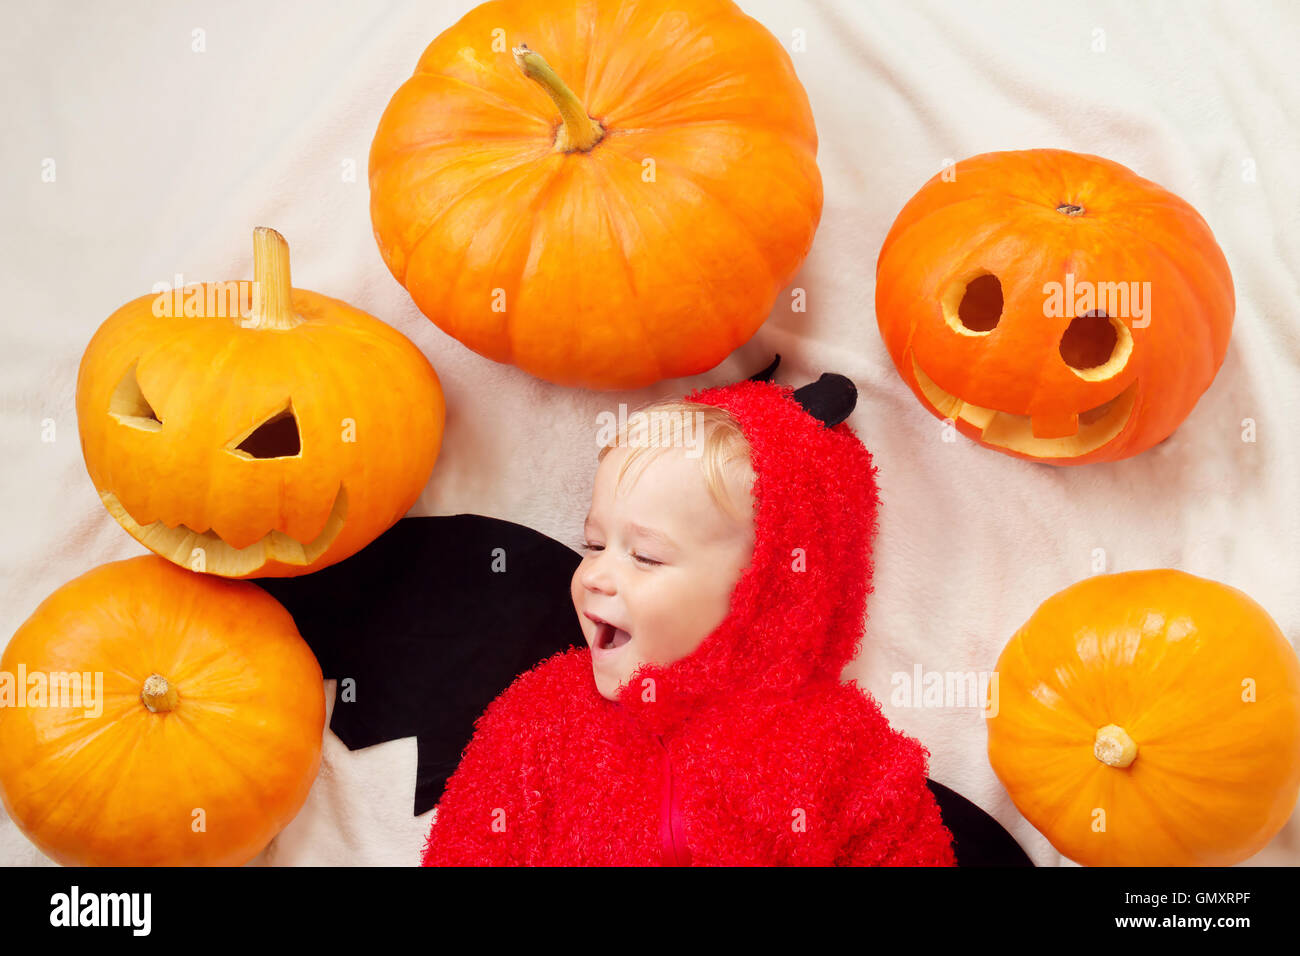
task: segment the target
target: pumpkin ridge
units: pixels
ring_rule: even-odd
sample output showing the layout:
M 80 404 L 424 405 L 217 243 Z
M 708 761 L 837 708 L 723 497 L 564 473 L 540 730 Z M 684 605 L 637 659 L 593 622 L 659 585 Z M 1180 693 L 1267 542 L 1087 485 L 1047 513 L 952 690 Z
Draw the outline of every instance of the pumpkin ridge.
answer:
M 681 248 L 680 234 L 668 227 L 660 213 L 655 202 L 647 202 L 638 207 L 652 217 L 659 225 L 664 235 L 671 237 L 673 244 Z M 683 257 L 682 261 L 691 269 L 695 277 L 697 289 L 706 290 L 711 288 L 712 284 L 700 265 L 688 257 Z M 737 336 L 744 333 L 733 324 Z M 764 311 L 764 315 L 771 310 L 771 302 Z M 691 180 L 691 184 L 698 192 L 699 186 Z M 766 265 L 766 257 L 761 259 Z
M 526 215 L 520 217 L 519 228 L 526 229 L 527 241 L 526 247 L 530 256 L 523 261 L 528 262 L 536 241 L 538 225 L 541 217 L 537 212 L 544 207 L 557 182 L 565 170 L 565 161 L 554 164 L 548 175 L 535 192 L 529 202 Z M 517 310 L 507 305 L 507 310 L 503 313 L 504 339 L 507 349 L 505 361 L 516 364 L 515 334 L 514 329 Z M 509 277 L 511 287 L 508 291 L 507 303 L 518 302 L 519 293 L 526 279 L 526 270 L 520 269 Z
M 617 239 L 619 250 L 618 258 L 623 267 L 623 273 L 633 300 L 639 300 L 640 296 L 623 229 L 619 228 L 609 204 L 601 204 L 600 208 L 611 233 Z M 594 167 L 602 178 L 607 188 L 604 195 L 621 204 L 624 216 L 637 224 L 638 232 L 641 232 L 639 223 L 623 189 L 616 183 L 609 168 L 597 162 Z M 655 339 L 639 316 L 628 324 L 638 330 L 643 343 L 643 354 L 653 361 L 656 381 L 667 376 L 664 359 L 655 346 Z
M 896 232 L 892 228 L 886 237 L 878 257 L 878 262 L 897 238 L 936 214 L 948 211 L 966 202 L 979 201 L 992 205 L 991 213 L 998 214 L 997 200 L 1010 199 L 1024 204 L 1037 205 L 1029 200 L 1010 195 L 981 193 L 976 192 L 966 194 L 949 202 L 934 206 L 902 224 Z M 939 179 L 937 175 L 928 182 L 932 183 Z M 900 215 L 901 216 L 906 213 L 906 206 Z
M 1094 729 L 1094 725 L 1062 683 L 1055 665 L 1050 669 L 1051 680 L 1033 676 L 1046 671 L 1038 666 L 1030 654 L 1026 642 L 1017 635 L 1006 651 L 1012 655 L 1005 670 L 1013 676 L 1011 690 L 1014 696 L 1018 695 L 1033 702 L 1033 706 L 1040 710 L 1038 721 L 1048 720 L 1060 726 L 1050 729 L 1061 734 L 1063 739 L 1069 739 L 1076 734 L 1083 734 Z M 1040 684 L 1048 688 L 1053 695 L 1053 701 L 1049 703 L 1042 700 L 1035 692 L 1035 688 Z
M 998 222 L 995 217 L 990 217 L 990 224 L 985 232 L 976 234 L 970 245 L 976 247 L 986 245 L 993 246 L 1007 234 L 1018 230 L 1022 227 L 1018 221 Z M 958 266 L 950 271 L 956 274 L 961 274 L 967 272 L 971 263 L 985 251 L 981 248 L 971 248 L 959 262 Z M 954 203 L 939 209 L 932 210 L 930 214 L 918 220 L 914 225 L 919 224 L 941 211 L 950 210 L 961 203 Z M 946 224 L 940 227 L 942 231 L 949 231 L 952 227 Z M 970 197 L 976 199 L 987 199 L 987 197 Z M 1004 290 L 1004 313 L 1006 294 Z M 999 277 L 999 283 L 1003 282 Z
M 429 236 L 435 227 L 441 223 L 450 213 L 482 189 L 516 172 L 527 165 L 536 164 L 536 158 L 530 157 L 463 189 L 458 197 L 437 213 L 421 230 L 417 239 L 406 245 L 406 267 L 400 280 L 402 285 L 406 286 L 406 274 L 409 270 L 411 261 L 416 257 L 418 249 Z M 462 251 L 461 264 L 468 255 L 468 243 Z M 552 170 L 550 179 L 554 178 L 558 170 Z M 546 189 L 549 182 L 543 185 L 542 190 Z M 528 170 L 529 175 L 534 170 Z
M 1135 737 L 1146 737 L 1144 718 L 1146 713 L 1168 706 L 1170 700 L 1177 701 L 1183 698 L 1182 683 L 1188 671 L 1194 667 L 1194 654 L 1180 649 L 1176 654 L 1167 636 L 1167 624 L 1159 633 L 1143 639 L 1142 643 L 1151 642 L 1157 644 L 1159 654 L 1152 659 L 1145 660 L 1141 666 L 1143 681 L 1141 696 L 1143 702 L 1130 722 L 1129 732 Z M 1204 648 L 1204 643 L 1197 637 L 1198 650 Z M 1099 679 L 1105 679 L 1106 675 L 1098 674 Z
M 698 127 L 721 126 L 734 129 L 746 136 L 754 131 L 764 132 L 781 141 L 783 146 L 793 152 L 802 152 L 815 162 L 818 145 L 801 139 L 787 139 L 785 134 L 766 118 L 752 120 L 730 117 L 724 118 L 716 118 L 675 121 L 661 125 L 639 126 L 616 126 L 608 129 L 606 138 L 639 136 L 674 137 L 677 133 Z
M 1213 266 L 1204 270 L 1208 279 L 1223 299 L 1228 300 L 1235 314 L 1236 297 L 1230 270 L 1222 250 L 1214 236 L 1213 231 L 1206 220 L 1190 205 L 1183 203 L 1182 205 L 1167 207 L 1167 211 L 1176 212 L 1182 219 L 1191 221 L 1207 245 L 1199 250 L 1201 262 Z M 1227 336 L 1220 347 L 1226 348 Z
M 40 776 L 39 768 L 44 767 L 49 775 L 41 792 L 49 792 L 53 786 L 58 798 L 30 802 L 32 806 L 40 805 L 45 812 L 38 810 L 29 818 L 32 829 L 38 829 L 65 807 L 69 795 L 78 792 L 81 781 L 100 772 L 101 768 L 110 764 L 116 769 L 125 765 L 138 739 L 136 735 L 108 733 L 113 726 L 105 712 L 93 722 L 98 725 L 86 739 L 65 742 L 65 733 L 54 738 L 56 751 L 41 755 L 40 762 L 29 768 L 36 776 Z M 84 756 L 69 761 L 88 747 L 93 761 L 86 764 Z M 104 804 L 96 804 L 93 812 L 101 816 L 105 809 Z M 62 832 L 76 828 L 76 824 L 69 820 Z M 78 809 L 78 814 L 87 809 L 83 802 Z
M 1180 374 L 1164 378 L 1163 389 L 1166 395 L 1176 391 L 1183 399 L 1183 404 L 1194 407 L 1210 383 L 1197 392 L 1195 379 L 1185 373 L 1189 367 L 1216 369 L 1214 359 L 1214 340 L 1183 334 L 1164 336 L 1166 347 L 1173 356 L 1164 363 L 1169 367 L 1178 369 Z M 1180 314 L 1205 320 L 1209 312 L 1196 286 L 1188 283 L 1186 273 L 1167 251 L 1148 239 L 1148 247 L 1156 249 L 1161 259 L 1175 267 L 1175 274 L 1183 279 L 1183 287 L 1174 291 L 1173 299 L 1183 298 L 1185 309 L 1168 309 L 1169 315 Z M 1145 379 L 1152 377 L 1147 360 L 1147 349 L 1138 349 L 1139 340 L 1135 340 L 1134 345 L 1124 372 L 1133 373 Z M 1141 275 L 1135 248 L 1127 247 L 1112 251 L 1122 257 L 1131 275 Z M 1176 420 L 1158 430 L 1168 436 L 1179 426 Z M 1144 330 L 1133 330 L 1131 318 L 1115 317 L 1130 327 L 1130 335 Z M 1152 420 L 1168 418 L 1157 409 L 1151 415 Z M 1213 327 L 1213 322 L 1201 322 L 1203 328 Z M 1131 418 L 1135 419 L 1139 409 L 1135 408 Z M 1128 233 L 1137 235 L 1135 230 L 1125 229 Z M 1204 346 L 1198 348 L 1198 341 Z
M 649 80 L 645 79 L 647 71 L 660 71 L 665 64 L 651 56 L 639 59 L 634 73 L 621 73 L 611 89 L 603 89 L 600 84 L 604 82 L 606 69 L 602 70 L 584 102 L 590 109 L 599 110 L 599 115 L 612 116 L 612 110 L 596 105 L 605 102 L 622 103 L 632 105 L 647 98 L 667 96 L 665 84 L 655 82 L 653 72 Z M 673 52 L 686 60 L 686 54 L 681 52 L 703 32 L 703 28 L 724 16 L 741 12 L 741 19 L 751 21 L 746 25 L 752 35 L 752 18 L 747 17 L 733 5 L 719 5 L 692 23 L 689 35 L 674 40 Z M 624 34 L 633 29 L 631 21 L 635 21 L 636 5 L 629 4 L 620 9 L 620 14 L 627 12 L 629 16 L 603 33 L 602 37 Z M 663 14 L 644 30 L 632 34 L 652 40 L 652 31 L 663 21 Z M 603 67 L 608 67 L 612 52 L 607 48 L 602 50 L 600 59 Z M 670 74 L 678 75 L 685 69 L 678 64 L 670 64 Z M 673 97 L 694 95 L 690 90 L 673 95 Z M 709 72 L 707 62 L 701 64 L 705 73 Z
M 1189 294 L 1188 298 L 1198 304 L 1203 303 L 1208 297 L 1200 293 L 1204 291 L 1202 283 L 1198 280 L 1193 281 L 1183 265 L 1170 255 L 1163 244 L 1158 242 L 1148 233 L 1139 232 L 1123 222 L 1110 222 L 1109 225 L 1136 237 L 1141 240 L 1145 248 L 1153 249 L 1184 279 L 1189 289 L 1195 289 L 1197 294 Z M 1199 257 L 1200 250 L 1198 247 L 1197 252 Z
M 258 804 L 269 802 L 264 800 L 265 795 L 257 777 L 244 768 L 242 764 L 231 756 L 214 742 L 214 738 L 201 729 L 201 721 L 183 720 L 182 711 L 174 711 L 166 720 L 173 716 L 180 718 L 177 722 L 183 726 L 186 732 L 193 741 L 198 741 L 210 755 L 214 755 L 246 782 L 246 788 Z M 245 739 L 254 740 L 264 745 L 268 742 L 266 731 L 262 730 L 261 734 L 251 736 L 245 735 Z M 277 746 L 283 746 L 284 742 L 277 736 L 274 742 Z M 272 776 L 269 772 L 260 779 L 270 781 Z M 222 738 L 231 740 L 232 744 L 243 743 L 232 738 Z
M 1013 638 L 1014 656 L 1010 662 L 1012 672 L 1022 675 L 1018 683 L 1026 697 L 1033 699 L 1038 706 L 1078 724 L 1081 733 L 1095 731 L 1095 721 L 1084 710 L 1071 692 L 1072 688 L 1062 681 L 1056 659 L 1045 655 L 1041 662 L 1031 655 L 1029 645 L 1022 631 Z M 1033 688 L 1040 684 L 1048 687 L 1056 698 L 1052 705 L 1044 703 L 1034 694 Z M 1050 674 L 1050 680 L 1043 676 L 1034 676 Z
M 597 5 L 589 3 L 578 3 L 575 7 L 575 15 L 573 25 L 572 49 L 581 54 L 582 60 L 574 77 L 574 90 L 584 104 L 589 103 L 588 78 L 590 71 L 593 54 L 597 46 L 597 24 L 599 9 Z
M 600 203 L 599 210 L 611 236 L 618 240 L 618 258 L 623 267 L 623 273 L 629 290 L 634 298 L 639 298 L 639 293 L 628 247 L 625 225 L 628 220 L 637 224 L 640 234 L 639 224 L 622 186 L 618 184 L 609 167 L 601 163 L 595 163 L 592 168 L 600 177 L 604 186 L 603 194 L 621 205 L 622 216 L 616 216 L 610 207 L 612 203 Z M 638 323 L 644 335 L 645 329 L 644 324 Z M 662 373 L 662 365 L 658 365 L 657 372 Z
M 527 119 L 540 122 L 550 128 L 552 124 L 550 115 L 523 105 L 517 100 L 512 100 L 500 93 L 483 86 L 476 85 L 465 80 L 440 71 L 433 70 L 417 65 L 416 72 L 406 80 L 404 84 L 417 77 L 432 80 L 444 81 L 464 88 L 478 94 L 484 99 L 500 106 L 505 111 Z M 475 136 L 481 135 L 476 131 Z
M 1088 759 L 1093 761 L 1091 767 L 1081 760 L 1077 762 L 1078 769 L 1073 772 L 1074 780 L 1065 779 L 1064 775 L 1037 782 L 1031 792 L 1040 794 L 1039 806 L 1045 814 L 1041 819 L 1045 825 L 1034 827 L 1043 833 L 1049 832 L 1060 833 L 1062 823 L 1080 803 L 1085 802 L 1088 791 L 1097 789 L 1095 782 L 1103 770 L 1111 769 L 1092 758 L 1090 748 Z M 1113 795 L 1113 781 L 1107 781 L 1105 787 Z M 1065 798 L 1053 799 L 1056 794 L 1065 794 Z M 1049 840 L 1059 850 L 1055 841 Z
M 1175 831 L 1168 826 L 1163 804 L 1157 801 L 1154 794 L 1149 792 L 1149 786 L 1128 786 L 1126 792 L 1130 799 L 1134 799 L 1143 806 L 1147 817 L 1182 854 L 1182 862 L 1194 860 L 1196 857 L 1180 839 Z M 1160 773 L 1165 772 L 1161 768 Z
M 650 124 L 649 128 L 670 131 L 693 122 L 676 120 L 670 117 L 654 118 L 655 110 L 665 110 L 681 106 L 684 100 L 690 100 L 689 106 L 704 108 L 722 108 L 733 99 L 741 103 L 753 103 L 740 97 L 726 97 L 710 100 L 705 95 L 727 84 L 741 92 L 748 89 L 749 73 L 731 72 L 719 77 L 715 77 L 704 85 L 684 92 L 667 91 L 661 88 L 649 90 L 641 99 L 648 99 L 651 95 L 668 98 L 666 102 L 660 102 L 636 109 L 636 104 L 626 104 L 627 113 L 620 122 L 627 123 L 638 121 L 642 124 Z M 719 120 L 750 126 L 766 125 L 764 116 L 755 112 L 752 106 L 749 110 L 742 111 L 741 116 L 721 116 Z M 619 123 L 617 107 L 608 112 L 611 124 Z
M 168 669 L 167 680 L 177 686 L 197 684 L 209 687 L 217 674 L 230 673 L 233 666 L 231 662 L 232 651 L 226 643 L 209 639 L 186 639 L 182 654 L 178 654 L 175 664 Z M 208 693 L 189 691 L 184 698 L 186 706 L 202 706 L 208 699 Z M 244 666 L 248 656 L 240 655 L 240 665 Z
M 428 154 L 442 150 L 463 154 L 475 147 L 460 139 L 449 138 L 422 140 L 389 152 L 382 161 L 368 170 L 368 178 L 383 174 L 397 159 L 419 151 L 424 151 Z M 469 156 L 463 156 L 458 162 L 463 164 L 474 158 L 481 158 L 481 154 L 504 152 L 508 145 L 518 143 L 520 152 L 531 151 L 535 153 L 511 168 L 515 168 L 525 162 L 542 160 L 551 154 L 550 150 L 542 147 L 542 141 L 536 137 L 503 134 L 499 136 L 481 136 L 490 144 Z M 427 171 L 423 175 L 415 177 L 406 186 L 421 182 L 447 170 L 453 163 L 445 163 Z M 428 159 L 427 155 L 418 158 Z
M 657 158 L 656 163 L 658 167 L 675 171 L 680 179 L 690 184 L 701 196 L 706 198 L 710 205 L 718 209 L 735 225 L 738 236 L 744 240 L 756 254 L 756 258 L 767 266 L 767 271 L 773 288 L 771 294 L 773 300 L 780 289 L 776 284 L 778 274 L 768 256 L 754 237 L 754 232 L 745 220 L 712 192 L 706 185 L 712 185 L 712 180 L 701 181 L 700 176 L 696 171 L 669 160 Z M 630 157 L 622 156 L 623 161 L 631 163 L 635 162 Z M 790 277 L 785 277 L 786 282 L 798 271 L 797 267 Z M 765 312 L 770 312 L 771 306 Z

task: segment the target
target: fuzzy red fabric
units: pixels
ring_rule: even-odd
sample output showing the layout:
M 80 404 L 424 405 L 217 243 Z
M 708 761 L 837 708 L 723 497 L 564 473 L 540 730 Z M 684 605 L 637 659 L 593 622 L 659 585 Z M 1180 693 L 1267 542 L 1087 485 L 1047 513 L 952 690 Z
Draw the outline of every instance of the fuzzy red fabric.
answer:
M 737 419 L 751 446 L 754 471 L 755 543 L 753 559 L 733 590 L 730 614 L 691 655 L 667 666 L 643 665 L 613 703 L 597 692 L 586 647 L 555 655 L 520 677 L 486 709 L 437 809 L 423 856 L 424 865 L 634 865 L 689 863 L 697 865 L 955 865 L 950 836 L 926 783 L 926 749 L 890 727 L 873 698 L 839 676 L 859 648 L 872 573 L 871 554 L 878 498 L 871 457 L 846 422 L 829 429 L 794 401 L 790 386 L 748 380 L 692 393 L 686 399 L 721 406 Z

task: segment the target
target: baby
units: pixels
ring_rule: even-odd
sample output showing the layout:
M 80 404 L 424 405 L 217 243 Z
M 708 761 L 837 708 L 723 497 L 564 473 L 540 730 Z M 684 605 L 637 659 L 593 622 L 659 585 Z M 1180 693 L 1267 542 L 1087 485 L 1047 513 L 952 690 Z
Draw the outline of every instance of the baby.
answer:
M 487 708 L 440 802 L 424 853 L 424 864 L 633 865 L 953 865 L 951 839 L 926 784 L 925 749 L 888 726 L 874 700 L 838 677 L 862 639 L 877 496 L 870 456 L 840 416 L 826 421 L 824 396 L 750 379 L 647 407 L 601 451 L 584 532 L 584 555 L 570 589 L 587 647 L 555 655 L 520 677 Z

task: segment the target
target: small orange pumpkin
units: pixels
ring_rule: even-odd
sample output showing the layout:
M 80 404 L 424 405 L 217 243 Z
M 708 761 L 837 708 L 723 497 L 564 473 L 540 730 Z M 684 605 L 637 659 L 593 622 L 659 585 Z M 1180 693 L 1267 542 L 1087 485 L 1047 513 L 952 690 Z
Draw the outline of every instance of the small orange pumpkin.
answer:
M 320 667 L 283 606 L 256 585 L 192 573 L 149 555 L 97 567 L 53 592 L 16 632 L 0 660 L 0 796 L 13 822 L 47 855 L 65 865 L 118 866 L 179 865 L 241 865 L 257 855 L 302 807 L 318 771 L 325 717 L 325 698 Z
M 1223 255 L 1203 217 L 1179 197 L 1110 160 L 1060 150 L 1039 149 L 981 154 L 932 178 L 903 208 L 885 240 L 877 264 L 876 309 L 880 333 L 901 376 L 928 410 L 985 446 L 1021 458 L 1066 465 L 1126 458 L 1159 443 L 1177 428 L 1212 381 L 1225 356 L 1235 308 L 1232 278 Z
M 575 0 L 499 0 L 478 6 L 433 41 L 383 114 L 370 151 L 371 215 L 382 258 L 425 315 L 474 351 L 557 384 L 625 390 L 709 370 L 754 334 L 809 251 L 823 202 L 812 113 L 789 56 L 769 32 L 727 0 L 642 0 L 636 3 L 592 3 Z
M 138 298 L 116 310 L 97 331 L 83 355 L 77 386 L 78 422 L 86 468 L 108 511 L 131 535 L 151 550 L 189 569 L 237 578 L 299 575 L 321 568 L 354 554 L 397 521 L 417 501 L 437 458 L 446 415 L 439 379 L 423 354 L 394 328 L 338 300 L 290 286 L 287 243 L 275 230 L 258 228 L 254 237 L 254 283 L 207 283 Z
M 1097 576 L 1080 581 L 1045 601 L 1002 651 L 989 697 L 997 705 L 987 723 L 989 760 L 1019 810 L 1062 854 L 1084 865 L 1233 865 L 1261 850 L 1286 823 L 1300 794 L 1300 667 L 1296 653 L 1267 612 L 1240 590 L 1174 570 L 1162 569 Z

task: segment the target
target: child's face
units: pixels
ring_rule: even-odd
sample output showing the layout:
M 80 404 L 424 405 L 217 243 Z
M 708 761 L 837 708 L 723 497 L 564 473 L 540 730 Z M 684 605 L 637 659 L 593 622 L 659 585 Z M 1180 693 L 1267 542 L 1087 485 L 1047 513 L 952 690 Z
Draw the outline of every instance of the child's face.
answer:
M 633 485 L 630 472 L 616 498 L 614 480 L 629 449 L 618 446 L 606 454 L 596 473 L 591 507 L 585 526 L 586 555 L 572 578 L 571 593 L 591 655 L 597 689 L 606 699 L 617 700 L 619 688 L 642 663 L 667 665 L 692 653 L 729 613 L 731 592 L 752 558 L 754 539 L 752 515 L 739 522 L 716 504 L 708 490 L 699 459 L 688 458 L 682 449 L 670 448 L 648 463 Z

